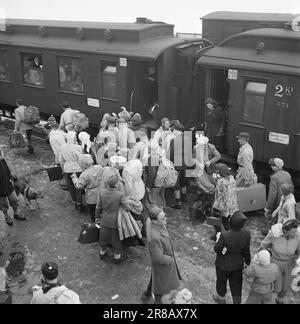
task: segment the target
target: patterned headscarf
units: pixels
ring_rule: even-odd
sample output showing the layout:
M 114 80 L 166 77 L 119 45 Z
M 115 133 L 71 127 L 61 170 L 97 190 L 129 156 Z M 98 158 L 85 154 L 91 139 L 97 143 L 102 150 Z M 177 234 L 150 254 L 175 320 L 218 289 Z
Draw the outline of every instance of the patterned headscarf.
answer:
M 85 170 L 87 169 L 93 165 L 93 160 L 90 154 L 84 154 L 80 156 L 78 162 L 79 166 L 83 169 L 81 170 Z

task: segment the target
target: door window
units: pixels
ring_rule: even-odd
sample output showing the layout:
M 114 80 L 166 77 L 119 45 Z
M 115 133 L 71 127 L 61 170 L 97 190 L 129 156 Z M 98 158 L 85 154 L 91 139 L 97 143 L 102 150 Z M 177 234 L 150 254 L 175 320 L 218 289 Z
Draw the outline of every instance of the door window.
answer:
M 117 100 L 117 70 L 116 65 L 106 64 L 105 63 L 102 67 L 102 97 L 110 99 Z
M 258 82 L 254 82 L 250 81 L 252 82 L 247 82 L 244 93 L 244 104 L 243 117 L 244 121 L 247 121 L 256 123 L 263 124 L 264 113 L 265 97 L 267 85 L 266 83 Z
M 6 52 L 4 51 L 0 51 L 0 81 L 9 81 L 8 61 L 8 57 Z

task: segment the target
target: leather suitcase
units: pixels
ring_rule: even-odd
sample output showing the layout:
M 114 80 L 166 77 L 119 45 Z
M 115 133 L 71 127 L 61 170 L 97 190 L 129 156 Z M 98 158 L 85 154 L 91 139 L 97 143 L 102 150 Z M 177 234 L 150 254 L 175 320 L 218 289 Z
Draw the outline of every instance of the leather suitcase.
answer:
M 23 136 L 23 134 L 24 133 L 20 132 L 9 133 L 9 147 L 14 148 L 19 148 L 24 147 L 26 146 L 26 142 Z
M 56 167 L 51 167 L 47 169 L 48 177 L 49 177 L 49 181 L 53 181 L 60 180 L 64 177 L 63 176 L 62 170 L 60 166 L 54 166 Z
M 79 236 L 78 241 L 82 244 L 87 244 L 92 243 L 99 242 L 99 228 L 96 224 L 89 222 L 91 223 L 85 223 L 82 225 L 82 229 Z
M 237 201 L 239 209 L 243 212 L 255 211 L 256 210 L 264 209 L 266 204 L 266 187 L 265 185 L 261 183 L 257 183 L 245 188 L 243 187 L 236 187 Z

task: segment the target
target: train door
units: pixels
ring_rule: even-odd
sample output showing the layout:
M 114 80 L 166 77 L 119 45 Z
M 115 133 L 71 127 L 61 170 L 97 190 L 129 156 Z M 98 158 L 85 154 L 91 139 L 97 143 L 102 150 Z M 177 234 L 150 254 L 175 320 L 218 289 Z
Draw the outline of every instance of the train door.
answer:
M 292 168 L 296 169 L 297 154 L 296 135 L 297 127 L 300 128 L 296 125 L 297 117 L 297 109 L 299 103 L 297 102 L 296 89 L 297 84 L 291 78 L 279 76 L 273 78 L 270 81 L 268 87 L 268 92 L 265 116 L 265 127 L 266 131 L 264 144 L 265 148 L 264 153 L 264 161 L 268 161 L 269 157 L 281 157 L 285 162 L 286 167 Z

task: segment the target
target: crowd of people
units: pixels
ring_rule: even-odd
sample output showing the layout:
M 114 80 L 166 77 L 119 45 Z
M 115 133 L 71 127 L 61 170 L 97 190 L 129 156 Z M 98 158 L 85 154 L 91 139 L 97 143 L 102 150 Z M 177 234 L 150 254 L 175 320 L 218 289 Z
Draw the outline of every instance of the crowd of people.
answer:
M 216 254 L 216 293 L 213 300 L 218 303 L 226 303 L 227 280 L 228 280 L 234 304 L 241 303 L 243 275 L 254 278 L 247 303 L 271 303 L 273 291 L 277 293 L 276 303 L 281 303 L 291 284 L 291 272 L 295 264 L 295 260 L 300 257 L 300 233 L 295 212 L 295 201 L 291 177 L 288 172 L 283 170 L 284 162 L 281 158 L 271 158 L 269 163 L 274 172 L 271 177 L 270 186 L 265 213 L 268 227 L 258 252 L 251 262 L 250 247 L 251 233 L 244 225 L 248 218 L 239 210 L 235 188 L 240 187 L 249 187 L 257 181 L 253 166 L 253 152 L 248 133 L 242 132 L 236 137 L 241 147 L 237 156 L 238 169 L 236 173 L 221 161 L 221 154 L 212 142 L 224 131 L 225 118 L 222 114 L 222 108 L 218 107 L 215 100 L 210 98 L 206 101 L 208 110 L 208 116 L 204 132 L 197 132 L 194 124 L 187 129 L 179 120 L 161 119 L 161 126 L 154 131 L 143 122 L 140 114 L 128 112 L 123 106 L 118 114 L 104 114 L 97 135 L 93 141 L 85 130 L 74 129 L 72 115 L 74 111 L 66 101 L 61 104 L 63 110 L 59 124 L 53 116 L 49 118 L 46 127 L 50 128 L 49 141 L 54 154 L 54 163 L 61 167 L 64 177 L 61 183 L 63 189 L 67 189 L 76 209 L 83 211 L 86 206 L 92 222 L 99 225 L 99 257 L 103 262 L 109 258 L 108 247 L 113 249 L 113 262 L 117 264 L 126 259 L 128 247 L 136 245 L 148 246 L 151 260 L 151 274 L 149 283 L 142 296 L 143 301 L 154 295 L 155 303 L 160 303 L 169 298 L 162 298 L 182 287 L 182 279 L 176 260 L 171 239 L 166 226 L 168 208 L 181 209 L 188 200 L 189 187 L 194 187 L 198 194 L 196 200 L 211 201 L 211 215 L 219 217 L 220 223 L 214 226 L 215 231 L 211 238 L 215 243 L 214 250 Z M 19 212 L 9 169 L 1 152 L 0 157 L 0 209 L 4 212 L 8 226 L 14 223 L 7 212 L 9 202 L 13 208 L 15 219 L 23 219 Z M 33 153 L 30 126 L 23 125 L 21 116 L 16 119 L 16 130 L 24 130 L 28 138 L 29 153 Z M 36 304 L 38 299 L 46 300 L 43 295 L 53 288 L 50 284 L 50 288 L 39 289 L 32 300 Z M 169 190 L 174 198 L 166 201 L 165 190 Z M 18 100 L 17 112 L 22 111 L 22 101 Z M 51 266 L 57 276 L 56 265 Z M 43 274 L 48 273 L 43 265 Z M 54 289 L 58 285 L 54 281 Z

